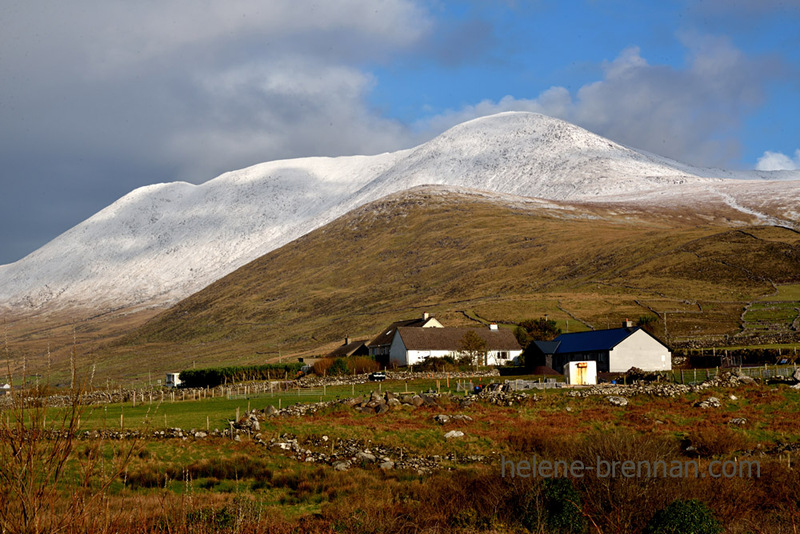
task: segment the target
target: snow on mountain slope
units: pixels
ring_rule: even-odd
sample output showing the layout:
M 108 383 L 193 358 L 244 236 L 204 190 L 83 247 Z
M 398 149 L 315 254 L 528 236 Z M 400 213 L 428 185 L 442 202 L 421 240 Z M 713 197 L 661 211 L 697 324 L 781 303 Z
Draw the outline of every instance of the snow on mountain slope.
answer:
M 768 184 L 786 198 L 782 214 L 791 217 L 800 201 L 800 172 L 783 182 L 742 182 L 714 178 L 727 173 L 693 168 L 664 158 L 632 150 L 562 121 L 530 113 L 506 113 L 462 123 L 420 147 L 389 154 L 332 158 L 311 158 L 271 162 L 228 173 L 198 186 L 185 183 L 160 184 L 137 189 L 16 263 L 0 267 L 0 305 L 20 311 L 72 307 L 110 308 L 167 304 L 187 296 L 246 263 L 365 203 L 418 185 L 433 184 L 555 200 L 681 204 L 700 197 L 715 198 L 758 219 L 767 207 L 757 193 L 762 184 Z M 752 174 L 747 176 L 761 180 L 769 173 Z M 763 214 L 765 222 L 775 216 Z

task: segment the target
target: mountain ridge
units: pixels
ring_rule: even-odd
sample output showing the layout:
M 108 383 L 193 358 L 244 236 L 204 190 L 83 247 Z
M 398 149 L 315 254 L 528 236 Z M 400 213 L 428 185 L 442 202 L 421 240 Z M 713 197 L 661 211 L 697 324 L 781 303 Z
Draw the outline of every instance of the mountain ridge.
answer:
M 243 265 L 371 201 L 421 185 L 461 187 L 513 195 L 561 201 L 615 203 L 627 206 L 642 204 L 653 207 L 684 206 L 703 198 L 730 206 L 732 221 L 778 223 L 794 226 L 800 218 L 795 209 L 800 202 L 800 181 L 765 182 L 765 173 L 751 173 L 756 180 L 749 182 L 710 177 L 712 170 L 696 169 L 670 160 L 625 147 L 563 121 L 531 113 L 511 112 L 464 122 L 419 147 L 372 156 L 320 157 L 269 162 L 230 172 L 199 185 L 175 182 L 146 186 L 128 194 L 20 261 L 0 267 L 0 305 L 8 311 L 79 308 L 156 307 L 174 303 Z M 759 190 L 772 189 L 774 199 L 764 199 Z

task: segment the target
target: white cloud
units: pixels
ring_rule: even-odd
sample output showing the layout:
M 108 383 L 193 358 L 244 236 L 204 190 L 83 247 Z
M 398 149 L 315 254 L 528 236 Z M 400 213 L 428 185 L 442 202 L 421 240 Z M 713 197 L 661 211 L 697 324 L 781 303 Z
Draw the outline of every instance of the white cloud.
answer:
M 689 51 L 688 65 L 682 69 L 648 63 L 636 46 L 623 50 L 618 57 L 603 64 L 603 79 L 583 86 L 573 93 L 563 87 L 553 87 L 531 99 L 506 97 L 497 102 L 487 101 L 433 117 L 426 124 L 437 130 L 479 116 L 513 110 L 538 112 L 563 119 L 624 144 L 692 164 L 728 166 L 739 157 L 738 128 L 742 117 L 762 100 L 762 85 L 770 67 L 748 58 L 724 39 L 685 34 L 682 38 Z
M 800 170 L 800 149 L 795 151 L 794 159 L 793 158 L 782 153 L 778 153 L 769 151 L 765 151 L 762 157 L 757 160 L 756 170 L 765 171 L 796 170 Z

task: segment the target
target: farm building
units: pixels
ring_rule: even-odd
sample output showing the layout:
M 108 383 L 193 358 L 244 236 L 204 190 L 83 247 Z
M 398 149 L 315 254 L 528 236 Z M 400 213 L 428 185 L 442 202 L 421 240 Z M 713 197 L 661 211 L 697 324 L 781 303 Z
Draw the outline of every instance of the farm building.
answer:
M 649 371 L 664 371 L 671 370 L 671 353 L 668 347 L 644 329 L 634 326 L 627 320 L 621 328 L 562 334 L 550 342 L 534 341 L 529 351 L 530 361 L 526 362 L 528 366 L 545 365 L 563 374 L 567 363 L 573 361 L 597 361 L 597 372 L 625 372 L 634 367 Z
M 462 346 L 462 341 L 468 332 L 474 332 L 485 342 L 486 350 L 484 365 L 503 365 L 509 363 L 516 363 L 522 351 L 513 333 L 509 330 L 499 330 L 495 324 L 488 328 L 458 327 L 425 328 L 405 327 L 397 327 L 389 353 L 391 364 L 401 366 L 415 365 L 430 357 L 458 356 Z
M 333 358 L 355 356 L 365 356 L 369 354 L 369 350 L 364 340 L 349 341 L 351 340 L 346 337 L 343 344 L 327 354 L 327 358 Z

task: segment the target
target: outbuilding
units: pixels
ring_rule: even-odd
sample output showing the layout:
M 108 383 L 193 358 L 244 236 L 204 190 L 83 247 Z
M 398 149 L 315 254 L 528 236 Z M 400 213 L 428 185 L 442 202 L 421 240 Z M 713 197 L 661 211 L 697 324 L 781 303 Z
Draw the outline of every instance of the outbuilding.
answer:
M 589 361 L 596 362 L 597 372 L 623 373 L 634 367 L 647 371 L 668 371 L 672 369 L 670 349 L 652 334 L 642 328 L 633 326 L 629 320 L 619 328 L 562 334 L 548 342 L 534 341 L 531 347 L 531 361 L 526 365 L 547 365 L 562 374 L 566 372 L 565 368 L 568 362 Z
M 565 370 L 564 374 L 566 379 L 566 383 L 570 385 L 592 385 L 597 384 L 597 362 L 591 361 L 574 361 L 568 362 L 565 366 Z

